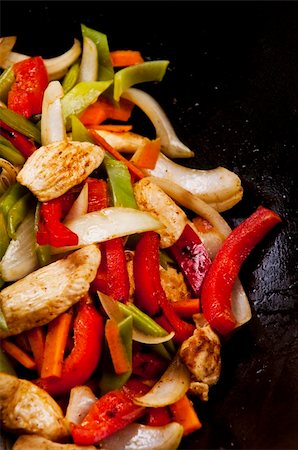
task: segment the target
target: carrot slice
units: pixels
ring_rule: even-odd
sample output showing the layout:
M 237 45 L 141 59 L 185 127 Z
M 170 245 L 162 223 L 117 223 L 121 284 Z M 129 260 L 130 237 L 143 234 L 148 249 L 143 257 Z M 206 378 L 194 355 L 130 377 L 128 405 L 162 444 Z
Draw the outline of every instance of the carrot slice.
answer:
M 179 423 L 184 427 L 183 437 L 201 428 L 202 424 L 199 419 L 191 401 L 185 394 L 183 397 L 173 404 L 169 405 L 169 407 L 173 416 L 174 421 Z
M 198 217 L 193 218 L 193 223 L 199 232 L 205 233 L 211 230 L 212 230 L 213 226 L 205 219 L 201 217 L 197 216 Z
M 125 122 L 130 118 L 131 114 L 134 104 L 126 99 L 120 99 L 119 103 L 115 105 L 110 102 L 104 97 L 100 97 L 97 101 L 87 107 L 81 115 L 80 120 L 85 126 L 90 125 L 97 125 L 103 122 L 104 120 L 109 119 L 117 120 Z
M 112 65 L 115 67 L 124 67 L 137 64 L 144 62 L 144 60 L 140 52 L 139 51 L 127 50 L 116 50 L 118 51 L 114 51 L 110 52 L 110 56 L 112 61 Z
M 36 365 L 39 375 L 41 374 L 41 370 L 43 362 L 44 351 L 45 345 L 45 337 L 46 339 L 44 327 L 38 326 L 26 332 L 30 345 Z
M 116 321 L 112 319 L 108 319 L 106 323 L 105 330 L 105 336 L 107 341 L 111 356 L 114 368 L 116 374 L 120 375 L 128 372 L 131 368 L 126 352 L 125 348 L 122 342 L 120 334 L 118 325 Z
M 195 314 L 197 314 L 200 310 L 200 301 L 197 297 L 196 299 L 189 299 L 176 301 L 171 303 L 173 307 L 173 308 L 178 315 L 183 318 L 190 318 Z
M 46 337 L 43 362 L 41 370 L 41 378 L 57 377 L 61 376 L 64 354 L 66 346 L 72 320 L 72 309 L 70 311 L 63 313 L 57 317 L 49 323 Z
M 106 124 L 102 124 L 98 125 L 90 125 L 86 128 L 91 129 L 102 130 L 109 131 L 117 133 L 127 132 L 131 130 L 132 129 L 132 125 Z
M 90 129 L 89 132 L 97 144 L 101 145 L 103 148 L 115 158 L 120 161 L 121 161 L 126 165 L 130 172 L 136 179 L 140 179 L 145 177 L 145 175 L 142 171 L 129 161 L 116 150 L 106 142 L 106 140 L 99 135 L 95 130 Z
M 7 339 L 3 339 L 1 345 L 3 349 L 3 350 L 15 359 L 22 365 L 28 369 L 34 369 L 36 368 L 36 364 L 34 360 L 24 351 L 15 344 Z
M 139 147 L 130 160 L 134 164 L 140 168 L 154 169 L 160 152 L 160 138 L 152 140 L 146 139 L 145 145 Z

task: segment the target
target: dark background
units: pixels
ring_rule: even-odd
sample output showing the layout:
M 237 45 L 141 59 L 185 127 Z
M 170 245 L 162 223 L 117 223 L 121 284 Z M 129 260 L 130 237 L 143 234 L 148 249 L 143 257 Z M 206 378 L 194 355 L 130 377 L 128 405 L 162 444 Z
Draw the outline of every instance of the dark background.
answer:
M 80 22 L 107 34 L 111 51 L 124 48 L 140 50 L 146 59 L 170 59 L 170 65 L 164 80 L 158 84 L 148 84 L 141 86 L 158 99 L 168 115 L 182 141 L 197 152 L 194 160 L 183 160 L 183 164 L 200 168 L 211 168 L 221 165 L 237 173 L 241 178 L 245 193 L 242 202 L 224 215 L 231 226 L 235 226 L 262 204 L 277 211 L 283 219 L 282 225 L 272 231 L 251 254 L 243 266 L 240 276 L 253 308 L 253 319 L 223 346 L 223 374 L 217 386 L 211 389 L 210 401 L 206 405 L 198 404 L 198 409 L 203 425 L 203 429 L 183 440 L 181 449 L 298 449 L 298 312 L 297 277 L 297 158 L 298 136 L 298 4 L 294 2 L 203 2 L 196 1 L 106 2 L 97 1 L 31 2 L 1 1 L 1 35 L 17 34 L 18 38 L 15 51 L 52 58 L 72 46 L 74 36 L 80 38 Z M 136 119 L 140 130 L 149 134 L 153 132 L 144 116 L 137 114 Z

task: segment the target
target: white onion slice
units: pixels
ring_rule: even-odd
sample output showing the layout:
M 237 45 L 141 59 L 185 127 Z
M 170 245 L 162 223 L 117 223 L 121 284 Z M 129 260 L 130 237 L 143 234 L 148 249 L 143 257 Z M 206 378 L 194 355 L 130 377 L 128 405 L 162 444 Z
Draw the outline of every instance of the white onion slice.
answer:
M 85 386 L 77 386 L 71 389 L 70 393 L 69 402 L 67 407 L 66 414 L 65 418 L 68 423 L 80 424 L 89 411 L 91 407 L 97 400 L 97 398 L 89 387 L 84 385 Z
M 93 81 L 97 81 L 98 75 L 98 53 L 96 45 L 91 39 L 86 36 L 83 39 L 83 49 L 78 80 L 78 82 Z
M 8 161 L 6 159 L 0 158 L 0 171 L 1 169 L 0 176 L 0 195 L 4 193 L 8 188 L 8 187 L 16 182 L 16 177 L 20 169 L 12 164 Z
M 65 221 L 75 220 L 76 219 L 87 213 L 88 209 L 88 183 L 85 183 L 79 195 L 75 201 L 74 202 L 64 220 Z
M 66 73 L 68 69 L 77 59 L 81 53 L 81 45 L 79 40 L 74 39 L 74 44 L 69 50 L 62 54 L 56 57 L 48 59 L 43 59 L 48 72 L 49 80 L 56 80 L 62 78 Z M 29 58 L 30 56 L 24 54 L 13 52 L 9 52 L 5 59 L 0 60 L 0 64 L 1 68 L 7 68 L 17 62 L 22 61 Z
M 42 145 L 45 146 L 51 144 L 55 142 L 65 141 L 67 139 L 61 100 L 64 96 L 64 92 L 62 86 L 59 81 L 51 81 L 48 85 L 44 93 L 42 107 L 41 130 L 41 137 Z
M 148 393 L 140 397 L 133 398 L 134 403 L 146 407 L 157 407 L 166 406 L 174 403 L 180 399 L 187 391 L 190 385 L 190 374 L 187 368 L 181 360 L 178 354 L 177 354 L 167 369 L 161 377 Z
M 114 319 L 118 323 L 125 319 L 124 314 L 120 310 L 118 306 L 118 302 L 112 298 L 97 290 L 97 292 L 100 302 L 109 318 Z M 132 339 L 135 341 L 146 344 L 158 344 L 166 342 L 170 340 L 174 337 L 175 333 L 174 332 L 161 336 L 154 336 L 146 334 L 142 331 L 138 329 L 133 325 Z
M 88 213 L 73 220 L 65 222 L 65 225 L 72 231 L 78 235 L 79 241 L 78 247 L 101 242 L 115 238 L 152 230 L 158 230 L 164 226 L 159 221 L 149 213 L 132 208 L 116 207 L 111 207 Z M 69 247 L 52 248 L 52 253 L 62 253 L 74 249 Z
M 164 155 L 160 154 L 157 161 L 155 168 L 151 170 L 149 169 L 144 170 L 146 174 L 173 182 L 179 185 L 193 194 L 197 196 L 212 206 L 218 211 L 224 211 L 231 208 L 241 200 L 243 195 L 243 190 L 240 178 L 233 172 L 223 167 L 219 167 L 209 170 L 200 170 L 186 167 L 172 161 Z
M 183 434 L 183 426 L 176 422 L 172 422 L 164 426 L 158 427 L 153 427 L 135 423 L 130 424 L 123 429 L 118 431 L 102 441 L 101 442 L 101 446 L 106 450 L 175 450 L 179 447 Z
M 35 249 L 36 241 L 35 242 L 34 219 L 34 213 L 30 212 L 19 226 L 16 232 L 16 240 L 11 240 L 2 260 L 0 266 L 1 277 L 6 281 L 15 281 L 24 277 L 38 268 L 38 262 Z
M 133 88 L 128 88 L 122 95 L 122 97 L 137 105 L 148 116 L 155 128 L 157 136 L 160 138 L 161 146 L 161 151 L 169 157 L 172 158 L 186 158 L 194 156 L 194 152 L 181 142 L 177 136 L 167 116 L 157 101 L 147 93 L 139 89 Z

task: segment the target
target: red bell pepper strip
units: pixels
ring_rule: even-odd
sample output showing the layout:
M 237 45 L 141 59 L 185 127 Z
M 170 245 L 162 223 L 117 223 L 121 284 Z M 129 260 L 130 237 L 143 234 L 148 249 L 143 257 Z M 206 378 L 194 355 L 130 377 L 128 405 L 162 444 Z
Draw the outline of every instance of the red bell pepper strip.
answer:
M 211 265 L 211 260 L 205 247 L 199 237 L 188 223 L 186 225 L 182 233 L 178 239 L 169 249 L 172 256 L 178 264 L 195 297 L 199 297 L 203 280 Z
M 144 379 L 155 379 L 159 378 L 166 369 L 168 365 L 168 361 L 158 354 L 152 350 L 146 349 L 146 351 L 142 348 L 137 348 L 137 343 L 134 343 L 134 346 L 132 358 L 132 373 Z
M 107 437 L 138 419 L 145 413 L 146 408 L 137 405 L 132 401 L 135 397 L 143 395 L 149 391 L 149 387 L 137 380 L 131 379 L 120 389 L 111 391 L 103 396 L 93 405 L 81 424 L 81 425 L 70 424 L 71 432 L 75 445 L 92 445 Z
M 202 287 L 201 302 L 204 315 L 212 327 L 224 336 L 231 332 L 235 327 L 236 321 L 231 309 L 231 291 L 242 264 L 251 251 L 271 229 L 281 221 L 279 215 L 268 209 L 260 206 L 256 211 L 233 230 L 224 242 L 216 256 L 206 276 Z
M 95 278 L 91 285 L 91 289 L 94 291 L 98 290 L 110 296 L 116 300 L 123 302 L 127 302 L 129 298 L 129 287 L 130 287 L 123 242 L 122 238 L 115 238 L 108 241 L 101 243 L 100 247 L 102 255 L 102 259 Z M 107 183 L 103 180 L 98 180 L 89 178 L 87 181 L 88 183 L 88 212 L 100 210 L 109 206 L 109 199 Z
M 8 94 L 8 108 L 22 115 L 27 118 L 31 117 L 32 115 L 41 113 L 43 96 L 45 90 L 48 84 L 48 76 L 46 67 L 42 58 L 38 56 L 26 59 L 13 65 L 13 71 L 15 76 L 15 80 Z
M 25 158 L 27 158 L 32 155 L 31 154 L 35 152 L 37 148 L 33 141 L 29 139 L 22 134 L 12 128 L 2 121 L 0 121 L 0 134 L 3 136 L 13 144 L 22 154 Z
M 92 303 L 88 297 L 80 300 L 77 314 L 74 323 L 74 345 L 70 353 L 63 362 L 62 372 L 60 378 L 51 378 L 34 380 L 36 384 L 53 396 L 59 396 L 68 392 L 75 386 L 86 383 L 98 365 L 101 355 L 103 343 L 104 325 L 103 318 Z
M 171 331 L 175 331 L 175 341 L 180 343 L 192 335 L 194 330 L 194 326 L 180 319 L 175 312 L 162 287 L 160 278 L 159 239 L 159 235 L 153 231 L 149 231 L 142 234 L 136 246 L 135 254 L 133 262 L 133 268 L 135 285 L 136 305 L 142 310 L 153 317 L 162 312 L 171 326 Z
M 75 191 L 64 194 L 57 198 L 41 204 L 39 213 L 38 230 L 36 234 L 36 240 L 39 245 L 50 245 L 55 247 L 70 246 L 74 246 L 78 244 L 78 238 L 77 234 L 68 229 L 61 221 L 65 215 L 67 210 L 69 209 L 75 198 Z
M 157 427 L 166 425 L 172 422 L 171 414 L 170 413 L 168 407 L 149 407 L 144 421 L 144 425 Z

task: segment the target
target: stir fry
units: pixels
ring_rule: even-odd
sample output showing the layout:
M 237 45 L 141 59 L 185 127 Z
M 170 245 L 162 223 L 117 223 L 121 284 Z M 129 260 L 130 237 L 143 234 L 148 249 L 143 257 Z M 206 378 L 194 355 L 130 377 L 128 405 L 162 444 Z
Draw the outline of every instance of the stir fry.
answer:
M 239 176 L 227 169 L 219 167 L 210 170 L 190 169 L 178 163 L 179 158 L 192 158 L 195 153 L 179 140 L 165 112 L 153 96 L 134 86 L 151 82 L 162 82 L 170 62 L 166 60 L 149 61 L 137 50 L 109 50 L 107 35 L 81 24 L 81 36 L 66 53 L 51 59 L 12 52 L 17 37 L 2 37 L 0 43 L 0 103 L 0 262 L 1 288 L 0 331 L 1 343 L 0 378 L 1 426 L 14 440 L 13 449 L 153 449 L 176 450 L 184 437 L 200 430 L 203 426 L 195 405 L 209 400 L 209 391 L 221 377 L 221 353 L 225 340 L 251 319 L 250 304 L 238 276 L 243 261 L 268 232 L 282 220 L 276 213 L 262 205 L 232 231 L 220 213 L 228 210 L 242 200 L 243 190 Z M 140 108 L 157 133 L 153 139 L 133 132 L 133 112 Z

